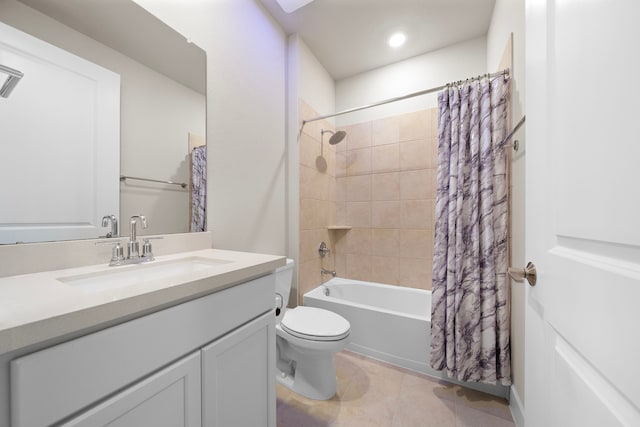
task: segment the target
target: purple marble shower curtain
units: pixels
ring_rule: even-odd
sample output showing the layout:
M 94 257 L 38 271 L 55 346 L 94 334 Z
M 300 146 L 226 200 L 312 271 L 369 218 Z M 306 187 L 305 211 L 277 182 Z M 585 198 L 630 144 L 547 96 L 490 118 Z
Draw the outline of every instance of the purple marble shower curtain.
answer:
M 206 146 L 201 146 L 193 149 L 191 156 L 192 171 L 191 178 L 191 221 L 190 232 L 206 231 Z
M 484 79 L 449 88 L 439 94 L 438 155 L 435 238 L 433 268 L 431 331 L 431 366 L 457 380 L 507 385 L 511 384 L 510 351 L 510 315 L 508 282 L 506 277 L 508 235 L 506 164 L 506 152 L 500 145 L 507 134 L 508 77 L 501 76 L 491 80 Z

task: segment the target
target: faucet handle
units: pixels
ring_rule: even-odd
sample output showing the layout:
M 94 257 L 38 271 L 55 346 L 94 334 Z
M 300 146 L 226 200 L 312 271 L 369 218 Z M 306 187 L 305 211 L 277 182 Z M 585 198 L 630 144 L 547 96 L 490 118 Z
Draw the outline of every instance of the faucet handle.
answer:
M 119 265 L 124 259 L 124 251 L 121 245 L 119 240 L 114 241 L 101 241 L 95 242 L 95 245 L 105 245 L 109 244 L 114 245 L 112 252 L 112 257 L 110 261 L 110 265 Z
M 152 239 L 153 238 L 144 238 L 143 241 L 144 242 L 143 247 L 142 257 L 149 260 L 153 260 L 154 258 L 152 250 L 152 246 L 150 242 L 148 241 Z

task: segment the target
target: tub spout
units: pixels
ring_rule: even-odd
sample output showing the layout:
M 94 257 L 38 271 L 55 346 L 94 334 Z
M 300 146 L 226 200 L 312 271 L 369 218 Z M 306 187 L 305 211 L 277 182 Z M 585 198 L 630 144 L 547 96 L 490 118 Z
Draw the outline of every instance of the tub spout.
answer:
M 328 270 L 323 268 L 322 270 L 321 268 L 321 274 L 323 275 L 327 274 L 331 274 L 333 276 L 331 277 L 336 277 L 336 271 L 334 271 Z

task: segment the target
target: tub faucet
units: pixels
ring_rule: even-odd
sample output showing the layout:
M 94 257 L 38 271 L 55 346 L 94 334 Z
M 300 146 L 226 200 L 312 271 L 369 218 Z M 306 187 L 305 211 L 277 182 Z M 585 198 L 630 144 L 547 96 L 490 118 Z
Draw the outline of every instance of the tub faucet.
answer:
M 336 277 L 336 271 L 333 271 L 322 268 L 321 270 L 321 274 L 323 275 L 327 274 L 331 274 L 333 276 L 331 277 Z

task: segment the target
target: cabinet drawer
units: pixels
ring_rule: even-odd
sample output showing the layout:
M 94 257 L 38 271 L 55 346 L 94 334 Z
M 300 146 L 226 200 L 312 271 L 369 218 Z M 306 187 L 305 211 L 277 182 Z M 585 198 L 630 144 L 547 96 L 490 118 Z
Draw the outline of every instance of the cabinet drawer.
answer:
M 268 275 L 195 300 L 191 301 L 16 359 L 11 362 L 11 418 L 13 427 L 25 427 L 49 425 L 59 421 L 79 411 L 210 342 L 273 308 L 274 275 Z

